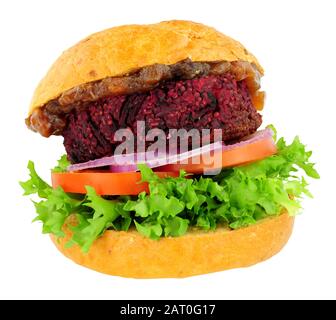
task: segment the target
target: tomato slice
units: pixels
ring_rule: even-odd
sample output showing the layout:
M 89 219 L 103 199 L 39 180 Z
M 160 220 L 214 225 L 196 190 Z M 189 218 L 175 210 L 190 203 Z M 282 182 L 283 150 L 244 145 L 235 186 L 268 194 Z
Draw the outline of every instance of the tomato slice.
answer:
M 92 171 L 57 173 L 52 173 L 52 184 L 53 188 L 62 187 L 65 192 L 86 194 L 85 186 L 92 186 L 99 195 L 138 195 L 139 193 L 144 191 L 149 192 L 147 183 L 139 183 L 141 179 L 141 175 L 140 172 L 129 172 L 115 173 L 100 171 Z M 180 172 L 161 172 L 157 173 L 160 177 L 177 177 Z
M 169 164 L 161 167 L 155 168 L 155 172 L 161 177 L 177 177 L 180 170 L 184 170 L 189 173 L 202 173 L 226 167 L 238 166 L 263 159 L 276 153 L 277 149 L 272 138 L 270 137 L 247 144 L 237 145 L 228 150 L 212 152 L 205 157 L 202 156 L 190 158 L 179 163 Z M 140 172 L 129 172 L 113 173 L 104 171 L 92 170 L 86 170 L 88 171 L 60 173 L 52 173 L 52 184 L 53 188 L 60 186 L 67 192 L 85 194 L 86 192 L 85 186 L 92 186 L 99 195 L 136 195 L 144 191 L 148 192 L 148 183 L 138 183 L 142 180 Z
M 232 149 L 208 153 L 207 157 L 201 156 L 197 158 L 195 157 L 179 162 L 163 166 L 155 169 L 156 172 L 175 171 L 184 170 L 189 173 L 201 173 L 227 167 L 231 167 L 245 164 L 263 159 L 276 153 L 277 150 L 272 137 L 268 137 L 248 144 L 233 146 Z

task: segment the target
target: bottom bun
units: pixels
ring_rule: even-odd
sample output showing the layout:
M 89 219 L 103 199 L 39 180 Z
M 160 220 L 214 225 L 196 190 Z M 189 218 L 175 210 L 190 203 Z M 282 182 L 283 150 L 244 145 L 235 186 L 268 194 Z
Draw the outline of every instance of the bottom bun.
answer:
M 138 278 L 179 278 L 242 267 L 246 267 L 267 259 L 279 252 L 287 242 L 292 232 L 294 218 L 282 213 L 280 216 L 265 219 L 254 225 L 234 231 L 222 228 L 207 232 L 196 230 L 190 231 L 186 235 L 174 238 L 170 237 L 153 240 L 144 237 L 134 230 L 126 232 L 122 231 L 106 231 L 92 246 L 87 254 L 81 252 L 77 245 L 66 249 L 65 245 L 71 236 L 71 232 L 66 229 L 66 237 L 58 239 L 52 236 L 53 241 L 57 247 L 66 257 L 83 266 L 107 274 L 125 277 Z

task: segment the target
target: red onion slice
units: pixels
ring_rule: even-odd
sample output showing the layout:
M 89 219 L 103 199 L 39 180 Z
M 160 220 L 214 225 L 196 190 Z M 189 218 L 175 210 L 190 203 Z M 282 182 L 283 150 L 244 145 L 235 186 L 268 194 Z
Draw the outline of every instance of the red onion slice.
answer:
M 175 154 L 171 155 L 167 154 L 155 155 L 154 152 L 135 153 L 122 155 L 116 155 L 89 161 L 84 163 L 75 164 L 68 166 L 68 171 L 76 171 L 101 167 L 108 166 L 111 172 L 137 172 L 137 164 L 144 163 L 151 168 L 158 167 L 178 162 L 194 157 L 214 151 L 226 151 L 272 137 L 273 133 L 272 129 L 266 128 L 268 129 L 261 130 L 245 138 L 239 142 L 231 145 L 226 145 L 222 142 L 217 142 L 179 154 Z

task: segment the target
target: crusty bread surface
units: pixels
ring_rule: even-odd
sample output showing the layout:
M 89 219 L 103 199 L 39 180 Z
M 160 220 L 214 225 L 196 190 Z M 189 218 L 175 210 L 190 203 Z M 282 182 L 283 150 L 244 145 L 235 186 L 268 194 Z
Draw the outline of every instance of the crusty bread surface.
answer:
M 29 110 L 29 116 L 34 109 L 44 106 L 48 102 L 58 97 L 64 92 L 82 84 L 100 80 L 109 77 L 123 76 L 129 73 L 154 64 L 163 64 L 170 65 L 189 58 L 193 61 L 211 62 L 216 61 L 246 61 L 254 64 L 262 75 L 264 71 L 255 57 L 250 53 L 238 42 L 212 28 L 199 23 L 188 21 L 173 20 L 150 25 L 128 25 L 116 27 L 99 32 L 89 36 L 64 52 L 54 63 L 39 84 L 34 93 Z
M 294 218 L 284 213 L 277 217 L 265 219 L 251 226 L 232 231 L 222 228 L 207 232 L 194 230 L 181 237 L 171 237 L 152 240 L 144 237 L 134 230 L 126 232 L 122 231 L 106 231 L 101 238 L 95 241 L 87 254 L 82 252 L 77 245 L 66 249 L 65 245 L 71 236 L 71 232 L 67 229 L 65 238 L 56 239 L 52 235 L 52 240 L 61 252 L 76 263 L 99 272 L 112 275 L 135 278 L 180 278 L 253 265 L 269 258 L 280 251 L 289 239 L 293 228 Z

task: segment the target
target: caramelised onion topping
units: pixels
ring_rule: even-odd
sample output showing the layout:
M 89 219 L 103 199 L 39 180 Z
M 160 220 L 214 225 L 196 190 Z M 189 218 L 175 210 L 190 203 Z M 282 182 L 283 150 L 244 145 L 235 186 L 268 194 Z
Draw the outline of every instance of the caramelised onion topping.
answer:
M 97 81 L 86 83 L 66 91 L 58 98 L 50 101 L 43 107 L 35 109 L 30 116 L 25 120 L 28 127 L 46 137 L 53 135 L 60 135 L 66 125 L 66 116 L 74 109 L 81 109 L 85 108 L 89 102 L 96 101 L 103 98 L 111 96 L 126 95 L 148 91 L 156 87 L 160 82 L 175 79 L 192 79 L 196 77 L 229 73 L 233 74 L 237 81 L 245 80 L 250 92 L 252 101 L 255 107 L 259 110 L 263 108 L 264 94 L 259 91 L 260 85 L 260 74 L 255 65 L 249 63 L 245 61 L 223 62 L 193 62 L 188 59 L 172 65 L 166 65 L 156 64 L 148 66 L 130 74 L 120 77 L 110 77 Z

